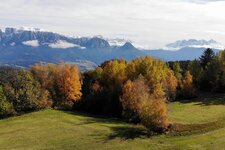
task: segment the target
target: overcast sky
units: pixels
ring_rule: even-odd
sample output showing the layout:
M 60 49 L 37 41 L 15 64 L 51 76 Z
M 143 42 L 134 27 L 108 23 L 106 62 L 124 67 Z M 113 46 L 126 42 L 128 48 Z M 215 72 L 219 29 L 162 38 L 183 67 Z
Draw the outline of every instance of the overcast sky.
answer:
M 134 41 L 136 45 L 140 45 L 147 48 L 158 48 L 162 47 L 166 44 L 177 40 L 194 38 L 197 39 L 214 39 L 225 44 L 225 0 L 0 0 L 0 27 L 3 28 L 7 26 L 12 27 L 19 27 L 23 26 L 32 27 L 36 27 L 64 34 L 78 36 L 86 36 L 101 35 L 110 38 L 124 38 Z

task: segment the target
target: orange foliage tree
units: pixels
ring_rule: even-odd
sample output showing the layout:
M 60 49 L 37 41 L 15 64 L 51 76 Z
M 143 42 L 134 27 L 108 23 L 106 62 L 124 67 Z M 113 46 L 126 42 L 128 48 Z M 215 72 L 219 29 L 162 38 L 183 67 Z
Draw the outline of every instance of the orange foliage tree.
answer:
M 149 88 L 146 83 L 146 80 L 142 77 L 144 76 L 139 76 L 138 79 L 134 80 L 133 82 L 129 80 L 124 86 L 123 89 L 123 94 L 121 98 L 121 100 L 123 108 L 123 115 L 127 120 L 127 121 L 139 123 L 140 122 L 145 126 L 150 129 L 154 131 L 160 132 L 167 128 L 169 125 L 169 121 L 167 113 L 167 108 L 166 103 L 164 98 L 158 98 L 154 96 L 155 95 L 149 93 Z
M 185 74 L 185 77 L 183 81 L 182 79 L 181 92 L 182 96 L 185 98 L 190 98 L 195 97 L 196 93 L 195 95 L 195 89 L 193 85 L 193 78 L 190 72 L 191 71 L 187 71 Z
M 178 84 L 178 81 L 174 74 L 175 73 L 171 70 L 170 69 L 167 73 L 167 75 L 164 81 L 165 90 L 166 94 L 168 100 L 174 100 L 176 97 L 177 88 Z
M 57 90 L 59 93 L 61 99 L 60 101 L 64 104 L 71 104 L 77 100 L 79 100 L 82 95 L 81 90 L 81 82 L 79 70 L 77 66 L 61 63 L 57 66 L 56 82 Z
M 71 108 L 74 102 L 78 100 L 82 96 L 81 89 L 81 85 L 82 85 L 80 72 L 77 66 L 75 65 L 71 65 L 63 63 L 61 63 L 56 65 L 54 64 L 41 65 L 41 64 L 34 65 L 31 69 L 31 71 L 33 75 L 40 83 L 43 89 L 47 89 L 49 92 L 51 96 L 51 98 L 53 102 L 53 107 L 66 108 Z

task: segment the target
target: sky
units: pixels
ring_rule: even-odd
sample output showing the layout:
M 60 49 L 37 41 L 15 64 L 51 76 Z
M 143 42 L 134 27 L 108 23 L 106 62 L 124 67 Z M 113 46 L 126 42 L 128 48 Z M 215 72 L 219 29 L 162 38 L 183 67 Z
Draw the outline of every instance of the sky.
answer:
M 0 28 L 11 27 L 23 27 L 21 26 L 42 28 L 45 30 L 51 31 L 67 35 L 78 36 L 90 36 L 101 35 L 107 38 L 122 38 L 130 40 L 134 42 L 135 46 L 152 49 L 164 47 L 167 44 L 178 40 L 187 39 L 203 39 L 207 40 L 212 39 L 225 44 L 225 0 L 1 0 L 0 5 Z

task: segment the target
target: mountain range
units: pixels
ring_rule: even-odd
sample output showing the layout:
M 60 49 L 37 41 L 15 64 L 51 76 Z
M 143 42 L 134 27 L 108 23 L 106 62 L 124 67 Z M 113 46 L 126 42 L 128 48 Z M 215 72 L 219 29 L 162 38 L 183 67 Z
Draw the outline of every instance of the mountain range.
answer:
M 219 49 L 223 49 L 223 45 L 213 40 L 205 41 L 207 40 L 196 40 L 194 39 L 177 41 L 177 42 L 166 45 L 166 48 L 154 50 L 147 50 L 139 49 L 134 46 L 131 41 L 126 40 L 122 39 L 106 39 L 100 36 L 90 37 L 73 37 L 64 35 L 35 28 L 18 28 L 20 29 L 12 28 L 5 28 L 5 31 L 0 30 L 0 65 L 14 66 L 19 67 L 28 67 L 36 63 L 56 63 L 62 61 L 70 63 L 74 63 L 78 65 L 82 70 L 86 70 L 91 69 L 103 62 L 110 59 L 123 58 L 127 60 L 131 60 L 138 57 L 148 55 L 156 57 L 162 59 L 166 61 L 185 60 L 192 60 L 198 58 L 206 48 L 213 48 L 216 53 Z

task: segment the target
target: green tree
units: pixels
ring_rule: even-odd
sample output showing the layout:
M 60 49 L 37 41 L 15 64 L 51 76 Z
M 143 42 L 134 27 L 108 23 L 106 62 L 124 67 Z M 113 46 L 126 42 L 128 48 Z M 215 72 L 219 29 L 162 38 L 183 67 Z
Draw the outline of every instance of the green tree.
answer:
M 0 86 L 0 118 L 3 117 L 5 117 L 9 115 L 13 114 L 14 110 L 13 112 L 13 107 L 7 100 L 3 90 L 2 86 Z
M 203 74 L 203 70 L 201 66 L 200 61 L 196 60 L 194 60 L 190 62 L 188 68 L 189 69 L 191 74 L 192 74 L 193 78 L 193 81 L 196 87 L 199 88 L 199 81 L 200 81 Z
M 217 57 L 220 70 L 218 75 L 217 86 L 217 90 L 220 92 L 224 92 L 225 90 L 224 91 L 225 87 L 225 50 L 220 52 L 219 53 Z
M 178 81 L 181 81 L 182 77 L 182 73 L 183 71 L 181 67 L 180 68 L 180 63 L 179 62 L 175 62 L 173 65 L 172 69 L 173 69 L 174 74 Z
M 208 66 L 204 73 L 204 75 L 202 80 L 203 86 L 204 84 L 204 89 L 209 90 L 207 91 L 218 92 L 224 92 L 225 86 L 225 82 L 224 65 L 224 55 L 222 50 L 218 55 L 216 55 L 215 59 L 211 61 L 211 62 Z
M 213 50 L 209 48 L 205 50 L 203 54 L 199 59 L 200 59 L 200 63 L 203 69 L 205 70 L 210 63 L 215 57 L 215 54 Z
M 15 111 L 19 112 L 24 111 L 30 111 L 39 109 L 48 106 L 42 105 L 45 104 L 49 104 L 46 102 L 48 98 L 48 94 L 47 92 L 42 90 L 40 84 L 35 80 L 34 79 L 32 75 L 29 71 L 22 70 L 18 70 L 10 79 L 8 82 L 9 83 L 5 83 L 4 88 L 5 94 L 9 102 L 12 103 L 15 110 Z

